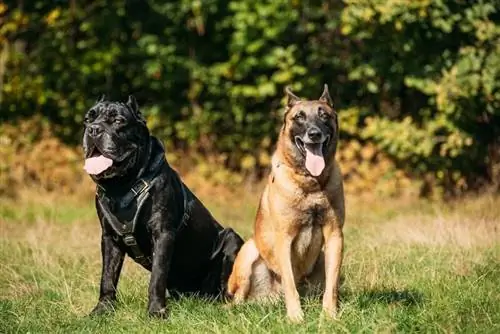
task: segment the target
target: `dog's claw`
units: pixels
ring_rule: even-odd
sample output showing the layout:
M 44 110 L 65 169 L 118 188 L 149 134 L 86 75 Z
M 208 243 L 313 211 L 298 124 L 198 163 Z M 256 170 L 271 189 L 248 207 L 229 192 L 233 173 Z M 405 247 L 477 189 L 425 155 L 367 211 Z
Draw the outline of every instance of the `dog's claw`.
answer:
M 329 318 L 333 320 L 337 319 L 338 315 L 338 307 L 335 305 L 324 305 L 323 308 L 323 314 L 324 314 Z
M 296 310 L 289 310 L 291 311 L 287 312 L 287 315 L 289 319 L 292 323 L 299 323 L 303 322 L 304 318 L 304 314 L 302 310 L 300 308 Z
M 114 307 L 113 302 L 109 301 L 101 301 L 97 303 L 97 304 L 94 308 L 89 314 L 90 317 L 102 315 L 106 313 L 109 313 L 114 311 Z
M 158 310 L 151 310 L 151 308 L 148 312 L 151 317 L 159 318 L 164 319 L 168 317 L 167 307 L 163 307 Z

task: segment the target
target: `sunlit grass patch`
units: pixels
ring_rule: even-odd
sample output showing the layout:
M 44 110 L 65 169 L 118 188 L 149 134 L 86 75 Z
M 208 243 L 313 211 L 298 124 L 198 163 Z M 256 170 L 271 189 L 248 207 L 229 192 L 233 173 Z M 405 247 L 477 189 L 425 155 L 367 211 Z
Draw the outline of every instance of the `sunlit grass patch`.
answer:
M 305 312 L 305 322 L 299 326 L 287 322 L 284 303 L 248 304 L 227 309 L 222 303 L 189 297 L 168 301 L 170 316 L 168 320 L 151 319 L 146 314 L 149 273 L 127 259 L 120 281 L 116 313 L 92 319 L 86 316 L 97 301 L 101 265 L 99 245 L 100 229 L 91 200 L 53 199 L 43 197 L 25 202 L 0 201 L 0 332 L 121 333 L 302 333 L 445 332 L 495 333 L 500 330 L 500 241 L 498 229 L 500 222 L 500 199 L 496 197 L 482 197 L 448 205 L 426 201 L 411 203 L 367 203 L 361 205 L 349 200 L 345 230 L 346 240 L 340 319 L 333 322 L 321 315 L 321 295 L 305 297 L 301 301 Z M 235 200 L 229 205 L 206 196 L 200 196 L 221 223 L 232 226 L 247 237 L 251 234 L 257 199 Z M 22 210 L 32 210 L 27 216 Z

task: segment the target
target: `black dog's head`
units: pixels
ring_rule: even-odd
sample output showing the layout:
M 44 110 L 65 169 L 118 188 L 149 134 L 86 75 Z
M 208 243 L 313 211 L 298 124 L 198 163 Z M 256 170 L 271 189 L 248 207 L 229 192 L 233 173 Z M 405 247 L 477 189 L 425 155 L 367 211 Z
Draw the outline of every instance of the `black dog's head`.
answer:
M 144 119 L 141 114 L 137 102 L 131 95 L 126 103 L 107 101 L 103 96 L 94 106 L 89 109 L 85 116 L 84 124 L 85 128 L 83 139 L 83 145 L 85 157 L 85 169 L 96 182 L 110 179 L 127 175 L 142 163 L 141 159 L 147 152 L 149 145 L 149 132 Z
M 329 94 L 328 87 L 325 83 L 323 94 L 318 100 L 302 100 L 291 92 L 289 88 L 286 89 L 288 100 L 284 124 L 281 132 L 283 149 L 285 153 L 295 165 L 303 167 L 313 176 L 320 176 L 326 165 L 335 154 L 338 138 L 338 124 L 337 115 L 334 109 L 332 100 Z

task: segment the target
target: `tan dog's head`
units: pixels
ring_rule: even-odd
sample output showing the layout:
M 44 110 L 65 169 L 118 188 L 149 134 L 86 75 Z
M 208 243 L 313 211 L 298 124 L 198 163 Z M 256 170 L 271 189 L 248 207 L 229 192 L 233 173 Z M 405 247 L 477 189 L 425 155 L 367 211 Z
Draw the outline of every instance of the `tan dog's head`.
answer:
M 288 163 L 292 164 L 294 168 L 304 171 L 315 177 L 320 176 L 323 171 L 333 158 L 335 154 L 338 138 L 338 124 L 337 115 L 334 109 L 332 100 L 329 94 L 328 87 L 325 83 L 323 92 L 319 100 L 303 100 L 293 94 L 289 88 L 285 89 L 288 100 L 284 118 L 284 123 L 280 133 L 279 145 Z

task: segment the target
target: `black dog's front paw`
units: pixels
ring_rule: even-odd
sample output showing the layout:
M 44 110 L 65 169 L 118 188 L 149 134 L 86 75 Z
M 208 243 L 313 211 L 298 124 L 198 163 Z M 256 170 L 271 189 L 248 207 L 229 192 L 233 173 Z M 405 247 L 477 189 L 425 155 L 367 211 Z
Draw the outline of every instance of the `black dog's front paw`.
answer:
M 114 304 L 112 301 L 106 300 L 104 301 L 99 301 L 92 311 L 90 312 L 89 316 L 97 316 L 112 312 L 114 311 Z
M 164 306 L 162 306 L 158 303 L 152 303 L 148 308 L 148 314 L 153 317 L 160 318 L 164 319 L 168 317 L 168 315 L 167 308 Z

